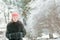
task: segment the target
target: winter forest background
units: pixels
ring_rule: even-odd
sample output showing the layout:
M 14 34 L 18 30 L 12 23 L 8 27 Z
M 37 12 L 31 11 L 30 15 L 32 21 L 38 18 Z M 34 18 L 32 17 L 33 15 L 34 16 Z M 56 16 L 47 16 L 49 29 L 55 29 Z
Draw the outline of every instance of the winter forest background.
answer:
M 20 14 L 20 19 L 24 25 L 25 28 L 27 32 L 26 36 L 22 39 L 25 40 L 60 40 L 60 0 L 0 0 L 0 40 L 9 40 L 5 37 L 6 27 L 7 23 L 9 23 L 11 18 L 11 14 L 12 12 L 16 12 Z

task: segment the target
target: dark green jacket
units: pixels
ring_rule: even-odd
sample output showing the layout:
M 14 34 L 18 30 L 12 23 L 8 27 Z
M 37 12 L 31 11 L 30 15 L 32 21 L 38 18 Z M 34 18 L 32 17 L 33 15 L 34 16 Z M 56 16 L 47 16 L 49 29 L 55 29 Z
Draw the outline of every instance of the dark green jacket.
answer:
M 18 39 L 24 37 L 26 35 L 26 31 L 23 25 L 20 21 L 16 21 L 18 22 L 12 22 L 8 23 L 7 27 L 6 36 L 8 39 Z

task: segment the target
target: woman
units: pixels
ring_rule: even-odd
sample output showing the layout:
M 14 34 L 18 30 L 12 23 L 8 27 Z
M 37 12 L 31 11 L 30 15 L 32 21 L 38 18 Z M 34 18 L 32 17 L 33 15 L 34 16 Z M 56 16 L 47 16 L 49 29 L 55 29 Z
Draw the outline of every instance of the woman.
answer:
M 6 37 L 10 40 L 22 40 L 22 38 L 26 35 L 26 31 L 23 25 L 19 20 L 19 14 L 15 12 L 13 13 L 12 14 L 12 18 L 11 22 L 7 24 L 7 26 Z

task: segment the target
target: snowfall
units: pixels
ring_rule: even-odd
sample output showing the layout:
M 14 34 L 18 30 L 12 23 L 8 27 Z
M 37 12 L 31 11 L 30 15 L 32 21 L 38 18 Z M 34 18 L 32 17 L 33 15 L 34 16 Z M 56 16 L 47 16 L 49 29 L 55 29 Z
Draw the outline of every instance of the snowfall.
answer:
M 31 37 L 37 36 L 36 30 L 33 28 L 36 26 L 38 26 L 37 22 L 38 23 L 42 24 L 43 23 L 39 23 L 43 20 L 45 19 L 43 18 L 47 18 L 51 11 L 55 9 L 52 9 L 56 7 L 55 6 L 57 7 L 55 11 L 57 11 L 58 17 L 60 17 L 60 0 L 33 0 L 35 1 L 31 0 L 32 1 L 28 3 L 30 4 L 26 4 L 32 9 L 28 11 L 31 13 L 28 17 L 27 24 L 26 26 L 25 24 L 25 27 L 27 31 L 28 32 L 33 36 Z M 5 21 L 6 21 L 4 15 L 4 11 L 6 14 L 5 15 L 9 14 L 6 12 L 8 12 L 8 8 L 6 4 L 1 0 L 0 1 L 0 32 L 1 30 L 0 35 L 0 40 L 8 40 L 5 35 L 6 31 L 6 26 L 8 22 L 6 24 Z M 35 40 L 60 40 L 60 35 L 57 33 L 53 33 L 53 37 L 57 39 L 49 39 L 49 36 L 48 33 L 49 35 L 48 31 L 44 30 L 43 31 L 45 32 L 43 32 L 41 37 L 37 37 L 37 39 Z M 23 40 L 32 40 L 27 38 L 29 37 L 24 37 Z M 10 10 L 15 11 L 16 11 L 15 8 Z M 10 19 L 12 19 L 10 17 L 12 16 L 9 16 Z M 6 20 L 8 17 L 7 15 Z M 38 22 L 39 20 L 40 22 Z M 22 19 L 21 18 L 21 20 L 22 20 Z M 23 21 L 22 22 L 23 24 Z M 45 24 L 45 26 L 46 26 L 46 25 Z M 10 20 L 9 20 L 9 21 L 10 21 Z

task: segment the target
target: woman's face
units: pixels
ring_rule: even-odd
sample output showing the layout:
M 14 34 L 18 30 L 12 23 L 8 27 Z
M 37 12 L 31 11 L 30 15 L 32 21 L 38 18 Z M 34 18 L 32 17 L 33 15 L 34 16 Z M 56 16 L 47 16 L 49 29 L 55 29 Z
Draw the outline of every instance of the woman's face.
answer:
M 13 22 L 17 22 L 19 18 L 17 17 L 19 16 L 15 16 L 13 17 L 12 18 Z

